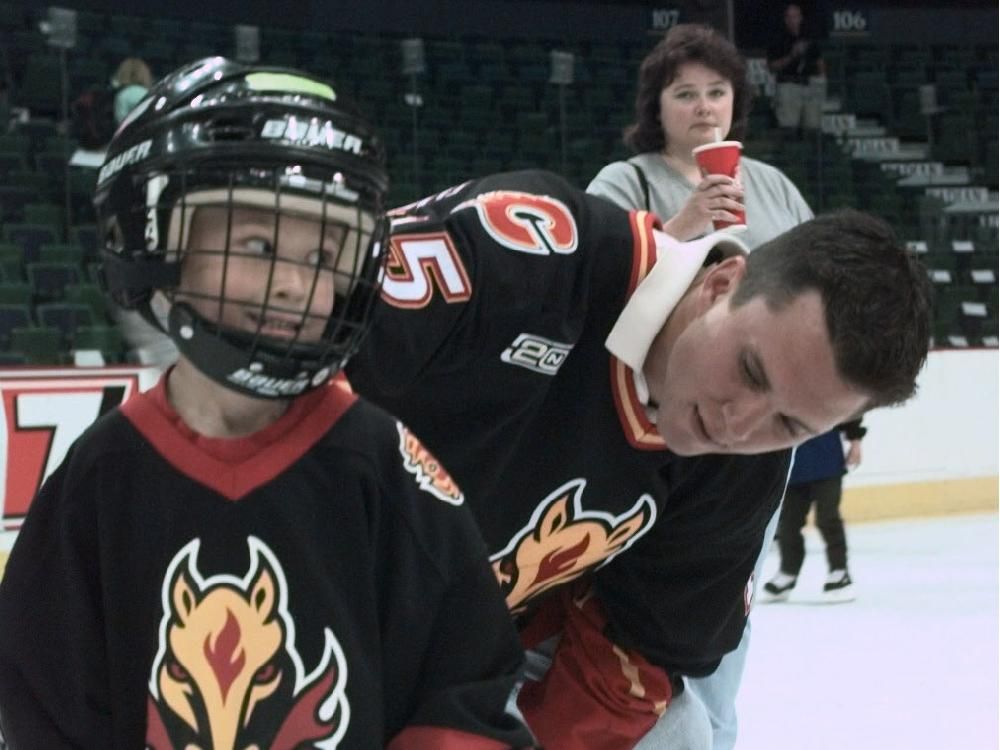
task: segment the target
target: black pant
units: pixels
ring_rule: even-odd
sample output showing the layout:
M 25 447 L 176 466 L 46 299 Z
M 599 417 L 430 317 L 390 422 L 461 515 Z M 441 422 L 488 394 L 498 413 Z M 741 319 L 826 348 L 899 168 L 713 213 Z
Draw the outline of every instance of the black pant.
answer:
M 847 551 L 844 525 L 839 510 L 842 486 L 842 477 L 838 477 L 789 486 L 785 495 L 778 526 L 777 537 L 781 558 L 780 571 L 792 576 L 797 576 L 804 561 L 805 547 L 802 532 L 810 506 L 815 502 L 816 508 L 816 524 L 825 542 L 827 559 L 830 570 L 847 569 Z

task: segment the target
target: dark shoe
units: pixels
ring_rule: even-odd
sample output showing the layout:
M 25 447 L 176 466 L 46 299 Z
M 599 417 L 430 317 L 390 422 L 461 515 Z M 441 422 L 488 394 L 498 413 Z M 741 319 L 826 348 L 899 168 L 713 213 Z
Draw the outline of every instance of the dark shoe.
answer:
M 783 572 L 779 572 L 772 580 L 764 584 L 762 600 L 763 603 L 775 603 L 787 600 L 791 591 L 795 586 L 797 578 Z
M 823 589 L 823 600 L 829 603 L 839 603 L 853 601 L 856 597 L 856 595 L 850 575 L 846 570 L 835 570 L 830 573 Z

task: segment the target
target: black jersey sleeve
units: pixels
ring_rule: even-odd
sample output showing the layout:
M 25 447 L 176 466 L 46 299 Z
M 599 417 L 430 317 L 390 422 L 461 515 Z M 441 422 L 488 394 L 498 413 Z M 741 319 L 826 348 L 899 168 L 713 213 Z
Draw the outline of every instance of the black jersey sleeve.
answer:
M 374 313 L 373 325 L 359 352 L 349 362 L 346 370 L 354 388 L 377 401 L 380 394 L 395 396 L 432 371 L 456 371 L 487 357 L 495 357 L 524 328 L 546 330 L 546 312 L 569 309 L 586 310 L 589 273 L 605 257 L 618 258 L 612 251 L 592 246 L 594 241 L 615 243 L 630 251 L 632 232 L 628 211 L 575 188 L 559 176 L 538 170 L 498 174 L 474 180 L 392 212 L 391 237 L 381 296 Z M 563 342 L 570 331 L 548 331 Z
M 779 506 L 787 480 L 791 450 L 753 456 L 703 456 L 678 460 L 667 470 L 671 493 L 653 530 L 629 551 L 595 573 L 595 588 L 607 614 L 610 640 L 637 651 L 672 675 L 704 676 L 714 671 L 722 657 L 739 644 L 751 603 L 754 565 L 761 550 L 767 524 Z
M 393 750 L 424 748 L 490 750 L 533 747 L 532 736 L 518 715 L 508 712 L 508 702 L 522 674 L 524 656 L 517 633 L 487 559 L 486 546 L 465 503 L 464 495 L 444 469 L 410 431 L 397 422 L 398 446 L 387 445 L 379 464 L 379 481 L 391 512 L 385 524 L 397 530 L 382 537 L 388 546 L 383 553 L 378 585 L 382 614 L 387 712 L 389 728 L 396 727 L 389 746 Z
M 482 558 L 456 574 L 442 599 L 432 624 L 431 640 L 426 649 L 419 680 L 420 700 L 406 726 L 391 742 L 392 750 L 433 747 L 442 750 L 493 750 L 534 747 L 533 738 L 518 714 L 511 709 L 514 690 L 521 673 L 522 654 L 509 619 L 495 580 Z
M 73 450 L 37 494 L 12 550 L 0 586 L 0 728 L 10 750 L 114 747 L 100 600 L 99 569 L 93 508 L 89 492 L 73 468 Z

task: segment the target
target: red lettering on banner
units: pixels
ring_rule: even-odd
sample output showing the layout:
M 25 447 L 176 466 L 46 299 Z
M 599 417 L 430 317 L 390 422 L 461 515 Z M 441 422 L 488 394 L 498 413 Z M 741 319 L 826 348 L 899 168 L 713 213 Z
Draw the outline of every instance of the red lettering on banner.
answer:
M 7 370 L 0 373 L 0 404 L 3 410 L 0 439 L 0 515 L 3 531 L 19 528 L 38 489 L 47 476 L 59 466 L 70 446 L 98 416 L 119 404 L 139 391 L 139 370 L 125 371 L 29 371 Z

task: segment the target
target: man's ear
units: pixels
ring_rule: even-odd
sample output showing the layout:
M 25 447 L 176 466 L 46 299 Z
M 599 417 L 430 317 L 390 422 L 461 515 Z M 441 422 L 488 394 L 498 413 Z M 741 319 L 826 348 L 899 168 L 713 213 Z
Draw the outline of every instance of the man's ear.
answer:
M 728 298 L 736 289 L 746 272 L 746 255 L 733 255 L 710 267 L 702 277 L 698 295 L 700 308 L 704 311 L 713 305 L 721 298 Z

